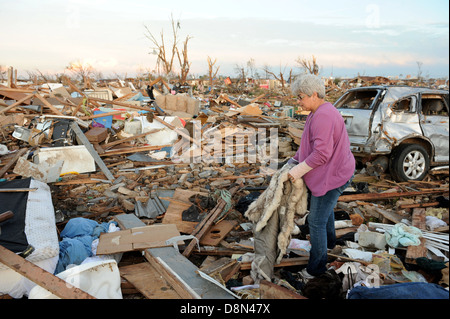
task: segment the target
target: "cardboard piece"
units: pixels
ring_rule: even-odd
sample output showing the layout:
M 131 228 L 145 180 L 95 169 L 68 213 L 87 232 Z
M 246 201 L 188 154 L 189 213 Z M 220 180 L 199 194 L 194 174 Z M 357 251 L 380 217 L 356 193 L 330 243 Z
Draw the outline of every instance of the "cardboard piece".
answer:
M 171 246 L 173 244 L 166 244 L 167 240 L 180 235 L 179 231 L 174 224 L 159 224 L 141 227 L 140 227 L 109 233 L 102 233 L 99 238 L 99 243 L 97 249 L 97 255 L 112 254 L 122 252 L 137 250 L 142 250 L 151 248 Z M 183 245 L 184 241 L 179 241 L 177 245 Z

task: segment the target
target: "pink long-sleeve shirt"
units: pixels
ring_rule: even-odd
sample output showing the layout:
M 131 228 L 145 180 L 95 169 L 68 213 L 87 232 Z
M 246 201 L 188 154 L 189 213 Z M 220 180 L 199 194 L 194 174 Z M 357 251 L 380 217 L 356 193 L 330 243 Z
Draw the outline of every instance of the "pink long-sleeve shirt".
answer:
M 331 103 L 327 102 L 320 106 L 316 111 L 309 114 L 306 120 L 299 149 L 293 158 L 299 162 L 305 161 L 312 169 L 303 176 L 304 181 L 313 195 L 317 197 L 325 195 L 329 191 L 345 184 L 353 176 L 355 169 L 355 159 L 350 149 L 350 141 L 345 126 L 344 120 L 336 108 Z

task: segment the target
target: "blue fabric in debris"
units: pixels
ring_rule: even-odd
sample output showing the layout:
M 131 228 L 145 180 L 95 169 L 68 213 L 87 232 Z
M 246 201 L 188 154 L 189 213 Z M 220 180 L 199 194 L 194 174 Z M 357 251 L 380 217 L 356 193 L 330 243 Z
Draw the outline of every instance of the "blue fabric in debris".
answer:
M 362 286 L 357 286 L 350 290 L 347 296 L 347 299 L 449 299 L 449 291 L 442 287 L 434 283 L 414 282 L 408 282 L 406 283 L 401 283 L 383 286 L 376 288 L 370 288 Z
M 60 235 L 62 239 L 59 244 L 60 248 L 59 255 L 59 259 L 54 274 L 58 274 L 66 269 L 68 265 L 79 265 L 87 258 L 92 256 L 92 242 L 99 237 L 101 233 L 107 232 L 111 223 L 117 224 L 116 222 L 102 223 L 100 224 L 93 220 L 80 217 L 70 219 L 63 230 Z

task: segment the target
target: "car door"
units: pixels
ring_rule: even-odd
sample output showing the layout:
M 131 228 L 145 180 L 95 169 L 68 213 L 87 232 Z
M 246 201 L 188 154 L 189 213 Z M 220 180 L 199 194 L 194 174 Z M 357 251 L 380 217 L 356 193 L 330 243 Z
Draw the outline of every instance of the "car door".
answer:
M 433 159 L 435 163 L 445 163 L 449 161 L 449 115 L 448 94 L 438 94 L 424 93 L 420 95 L 420 123 L 424 136 L 430 139 L 434 146 L 435 153 Z
M 403 139 L 417 135 L 421 135 L 422 131 L 420 126 L 418 112 L 418 98 L 414 95 L 409 95 L 401 98 L 394 103 L 392 103 L 390 107 L 386 109 L 386 113 L 382 123 L 383 131 L 383 135 L 392 143 L 403 140 Z
M 338 110 L 344 119 L 351 144 L 352 151 L 356 152 L 361 151 L 364 146 L 371 135 L 370 128 L 372 120 L 374 107 L 378 96 L 381 90 L 371 88 L 373 89 L 362 89 L 350 90 L 335 102 L 335 106 Z

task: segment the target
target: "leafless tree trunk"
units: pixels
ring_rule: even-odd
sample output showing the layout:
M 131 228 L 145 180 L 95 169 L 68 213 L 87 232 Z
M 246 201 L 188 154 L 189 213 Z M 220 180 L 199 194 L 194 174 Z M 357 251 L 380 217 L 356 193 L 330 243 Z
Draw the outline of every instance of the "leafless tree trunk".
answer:
M 176 48 L 177 55 L 180 67 L 180 83 L 182 84 L 186 82 L 187 76 L 188 76 L 191 64 L 188 60 L 188 53 L 187 48 L 188 42 L 191 37 L 187 36 L 186 37 L 184 44 L 183 42 L 182 59 L 181 57 L 178 48 Z
M 160 37 L 160 41 L 155 37 L 148 27 L 144 25 L 146 31 L 145 35 L 151 42 L 154 46 L 153 51 L 157 56 L 157 68 L 162 67 L 163 72 L 168 76 L 174 72 L 174 60 L 176 55 L 180 68 L 180 74 L 179 78 L 181 83 L 185 82 L 190 69 L 191 64 L 188 59 L 188 41 L 192 38 L 188 35 L 183 43 L 183 48 L 181 51 L 181 55 L 178 46 L 178 32 L 180 28 L 180 22 L 173 19 L 173 15 L 171 15 L 171 22 L 173 39 L 172 45 L 170 49 L 167 49 L 164 37 L 164 32 L 161 30 Z
M 316 57 L 313 55 L 311 60 L 309 60 L 305 58 L 297 58 L 296 62 L 304 69 L 311 74 L 318 75 L 319 73 L 319 66 L 318 66 Z
M 213 63 L 212 60 L 208 55 L 207 59 L 209 71 L 209 84 L 212 88 L 213 82 L 213 80 L 216 76 L 220 68 L 220 66 L 217 66 L 214 71 L 214 66 L 217 60 L 216 58 Z
M 284 74 L 286 69 L 286 65 L 282 71 L 281 66 L 280 64 L 280 70 L 278 75 L 271 71 L 267 65 L 265 65 L 263 69 L 264 72 L 273 76 L 276 80 L 280 81 L 280 82 L 282 86 L 282 90 L 284 90 L 286 81 L 284 78 Z M 292 75 L 292 69 L 290 69 L 289 75 L 289 79 L 291 79 Z
M 80 60 L 76 60 L 78 61 L 73 61 L 69 63 L 69 65 L 65 68 L 69 71 L 77 78 L 82 82 L 85 84 L 87 83 L 90 76 L 94 75 L 95 70 L 91 65 L 87 63 L 84 63 Z M 41 75 L 42 76 L 44 75 L 38 71 Z

